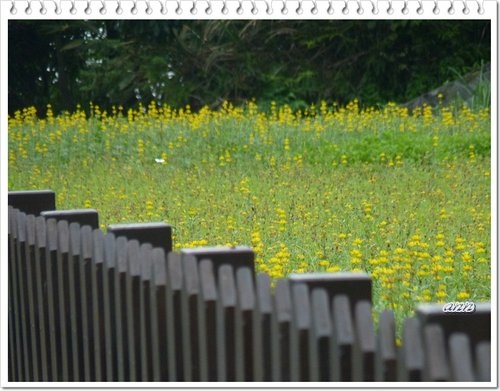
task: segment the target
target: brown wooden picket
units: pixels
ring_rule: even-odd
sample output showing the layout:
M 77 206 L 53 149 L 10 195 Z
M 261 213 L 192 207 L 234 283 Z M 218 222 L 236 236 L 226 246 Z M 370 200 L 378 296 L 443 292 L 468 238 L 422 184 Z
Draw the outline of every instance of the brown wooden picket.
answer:
M 314 288 L 311 295 L 311 316 L 312 320 L 311 329 L 311 354 L 309 358 L 310 381 L 331 381 L 331 366 L 333 365 L 332 354 L 333 345 L 332 334 L 331 310 L 329 305 L 328 294 L 324 289 Z
M 256 302 L 256 310 L 254 319 L 255 323 L 255 333 L 254 337 L 255 341 L 253 345 L 253 372 L 255 381 L 271 381 L 272 377 L 271 352 L 271 334 L 272 336 L 271 324 L 273 308 L 272 303 L 271 280 L 268 274 L 259 274 L 256 278 L 255 296 Z
M 172 227 L 163 223 L 128 224 L 110 225 L 105 233 L 99 228 L 97 210 L 55 211 L 55 193 L 49 191 L 9 192 L 8 227 L 8 377 L 11 382 L 40 382 L 63 381 L 86 382 L 214 382 L 218 381 L 243 382 L 291 381 L 298 382 L 381 381 L 428 381 L 491 382 L 491 308 L 489 303 L 475 303 L 475 311 L 447 312 L 440 303 L 417 306 L 414 316 L 403 320 L 401 343 L 397 345 L 394 312 L 386 310 L 376 314 L 372 308 L 372 280 L 365 273 L 319 273 L 297 274 L 272 282 L 268 274 L 255 274 L 255 255 L 249 247 L 199 248 L 173 252 Z
M 199 262 L 200 278 L 199 313 L 199 322 L 198 327 L 200 347 L 200 381 L 216 381 L 218 368 L 217 355 L 217 348 L 216 341 L 217 335 L 216 331 L 217 325 L 217 309 L 216 305 L 217 301 L 217 290 L 212 262 L 208 259 L 204 259 Z
M 289 281 L 285 279 L 279 279 L 276 283 L 274 294 L 274 309 L 272 312 L 272 333 L 271 340 L 272 352 L 271 350 L 272 378 L 273 381 L 290 381 L 290 342 L 292 305 L 291 300 Z
M 334 350 L 333 355 L 333 369 L 332 374 L 335 381 L 353 381 L 353 361 L 355 342 L 355 334 L 349 302 L 349 298 L 346 294 L 337 295 L 333 298 L 332 309 Z

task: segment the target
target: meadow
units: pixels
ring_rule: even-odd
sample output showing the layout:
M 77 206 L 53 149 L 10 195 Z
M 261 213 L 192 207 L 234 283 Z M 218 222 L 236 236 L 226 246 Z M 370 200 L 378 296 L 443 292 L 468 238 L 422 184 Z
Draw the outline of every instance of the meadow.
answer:
M 252 101 L 242 108 L 225 102 L 219 110 L 203 109 L 195 114 L 187 107 L 177 110 L 153 103 L 126 111 L 118 106 L 107 112 L 94 105 L 55 115 L 50 106 L 40 117 L 33 108 L 27 108 L 9 117 L 9 190 L 52 189 L 57 193 L 57 209 L 96 208 L 103 228 L 112 223 L 162 221 L 174 226 L 174 249 L 199 246 L 248 245 L 256 252 L 257 271 L 267 273 L 275 280 L 291 273 L 353 271 L 366 271 L 374 280 L 374 310 L 393 309 L 398 320 L 410 315 L 418 302 L 490 301 L 490 109 L 479 110 L 424 107 L 412 114 L 394 104 L 376 108 L 361 108 L 356 100 L 343 107 L 324 103 L 299 113 L 273 104 L 263 111 Z

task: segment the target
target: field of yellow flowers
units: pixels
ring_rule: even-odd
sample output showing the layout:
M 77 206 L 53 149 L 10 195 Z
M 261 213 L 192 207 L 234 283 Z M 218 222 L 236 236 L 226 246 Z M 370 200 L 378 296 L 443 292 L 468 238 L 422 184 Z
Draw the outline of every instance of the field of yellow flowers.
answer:
M 93 104 L 85 111 L 79 106 L 74 112 L 55 115 L 49 105 L 41 120 L 32 107 L 9 116 L 9 190 L 52 189 L 57 193 L 57 209 L 92 207 L 98 210 L 102 226 L 122 222 L 164 221 L 174 226 L 174 248 L 225 245 L 249 245 L 256 251 L 258 269 L 278 279 L 292 272 L 328 271 L 365 271 L 373 277 L 375 310 L 392 308 L 398 318 L 409 315 L 418 302 L 485 301 L 490 299 L 490 115 L 487 109 L 476 111 L 425 107 L 413 114 L 391 103 L 381 108 L 361 108 L 356 100 L 344 107 L 321 105 L 296 114 L 288 107 L 271 106 L 264 113 L 253 101 L 238 109 L 226 103 L 218 110 L 203 109 L 195 114 L 188 107 L 178 110 L 154 104 L 125 112 L 120 106 L 107 113 Z

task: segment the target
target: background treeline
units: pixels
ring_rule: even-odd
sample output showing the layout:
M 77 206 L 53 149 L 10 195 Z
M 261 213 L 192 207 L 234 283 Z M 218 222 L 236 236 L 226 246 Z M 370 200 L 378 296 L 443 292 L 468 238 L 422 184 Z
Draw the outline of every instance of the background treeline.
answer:
M 389 101 L 404 102 L 464 73 L 480 67 L 481 63 L 490 61 L 490 21 L 428 21 L 424 20 L 374 21 L 126 21 L 117 20 L 72 21 L 9 21 L 8 80 L 9 113 L 34 104 L 42 114 L 50 102 L 56 111 L 73 109 L 78 103 L 87 108 L 90 101 L 109 109 L 112 105 L 128 107 L 153 100 L 176 107 L 188 104 L 195 110 L 205 105 L 216 107 L 225 99 L 237 104 L 254 98 L 263 106 L 274 100 L 279 104 L 287 103 L 296 109 L 321 100 L 344 103 L 357 97 L 363 104 L 376 105 Z

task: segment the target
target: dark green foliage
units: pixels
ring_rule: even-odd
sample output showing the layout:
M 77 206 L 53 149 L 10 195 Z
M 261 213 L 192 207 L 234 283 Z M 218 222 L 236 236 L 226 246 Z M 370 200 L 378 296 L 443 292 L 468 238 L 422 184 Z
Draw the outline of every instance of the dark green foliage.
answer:
M 216 107 L 226 99 L 238 105 L 254 97 L 265 108 L 272 101 L 299 109 L 320 101 L 345 103 L 355 98 L 368 105 L 384 104 L 388 101 L 405 102 L 466 72 L 490 61 L 490 40 L 491 30 L 489 21 L 427 21 L 423 20 L 377 21 L 227 21 L 9 21 L 9 113 L 32 104 L 44 113 L 46 103 L 51 103 L 56 111 L 72 109 L 78 103 L 85 105 L 91 101 L 108 110 L 112 105 L 135 106 L 140 101 L 147 103 L 152 100 L 178 107 L 188 104 L 195 110 L 205 105 Z

